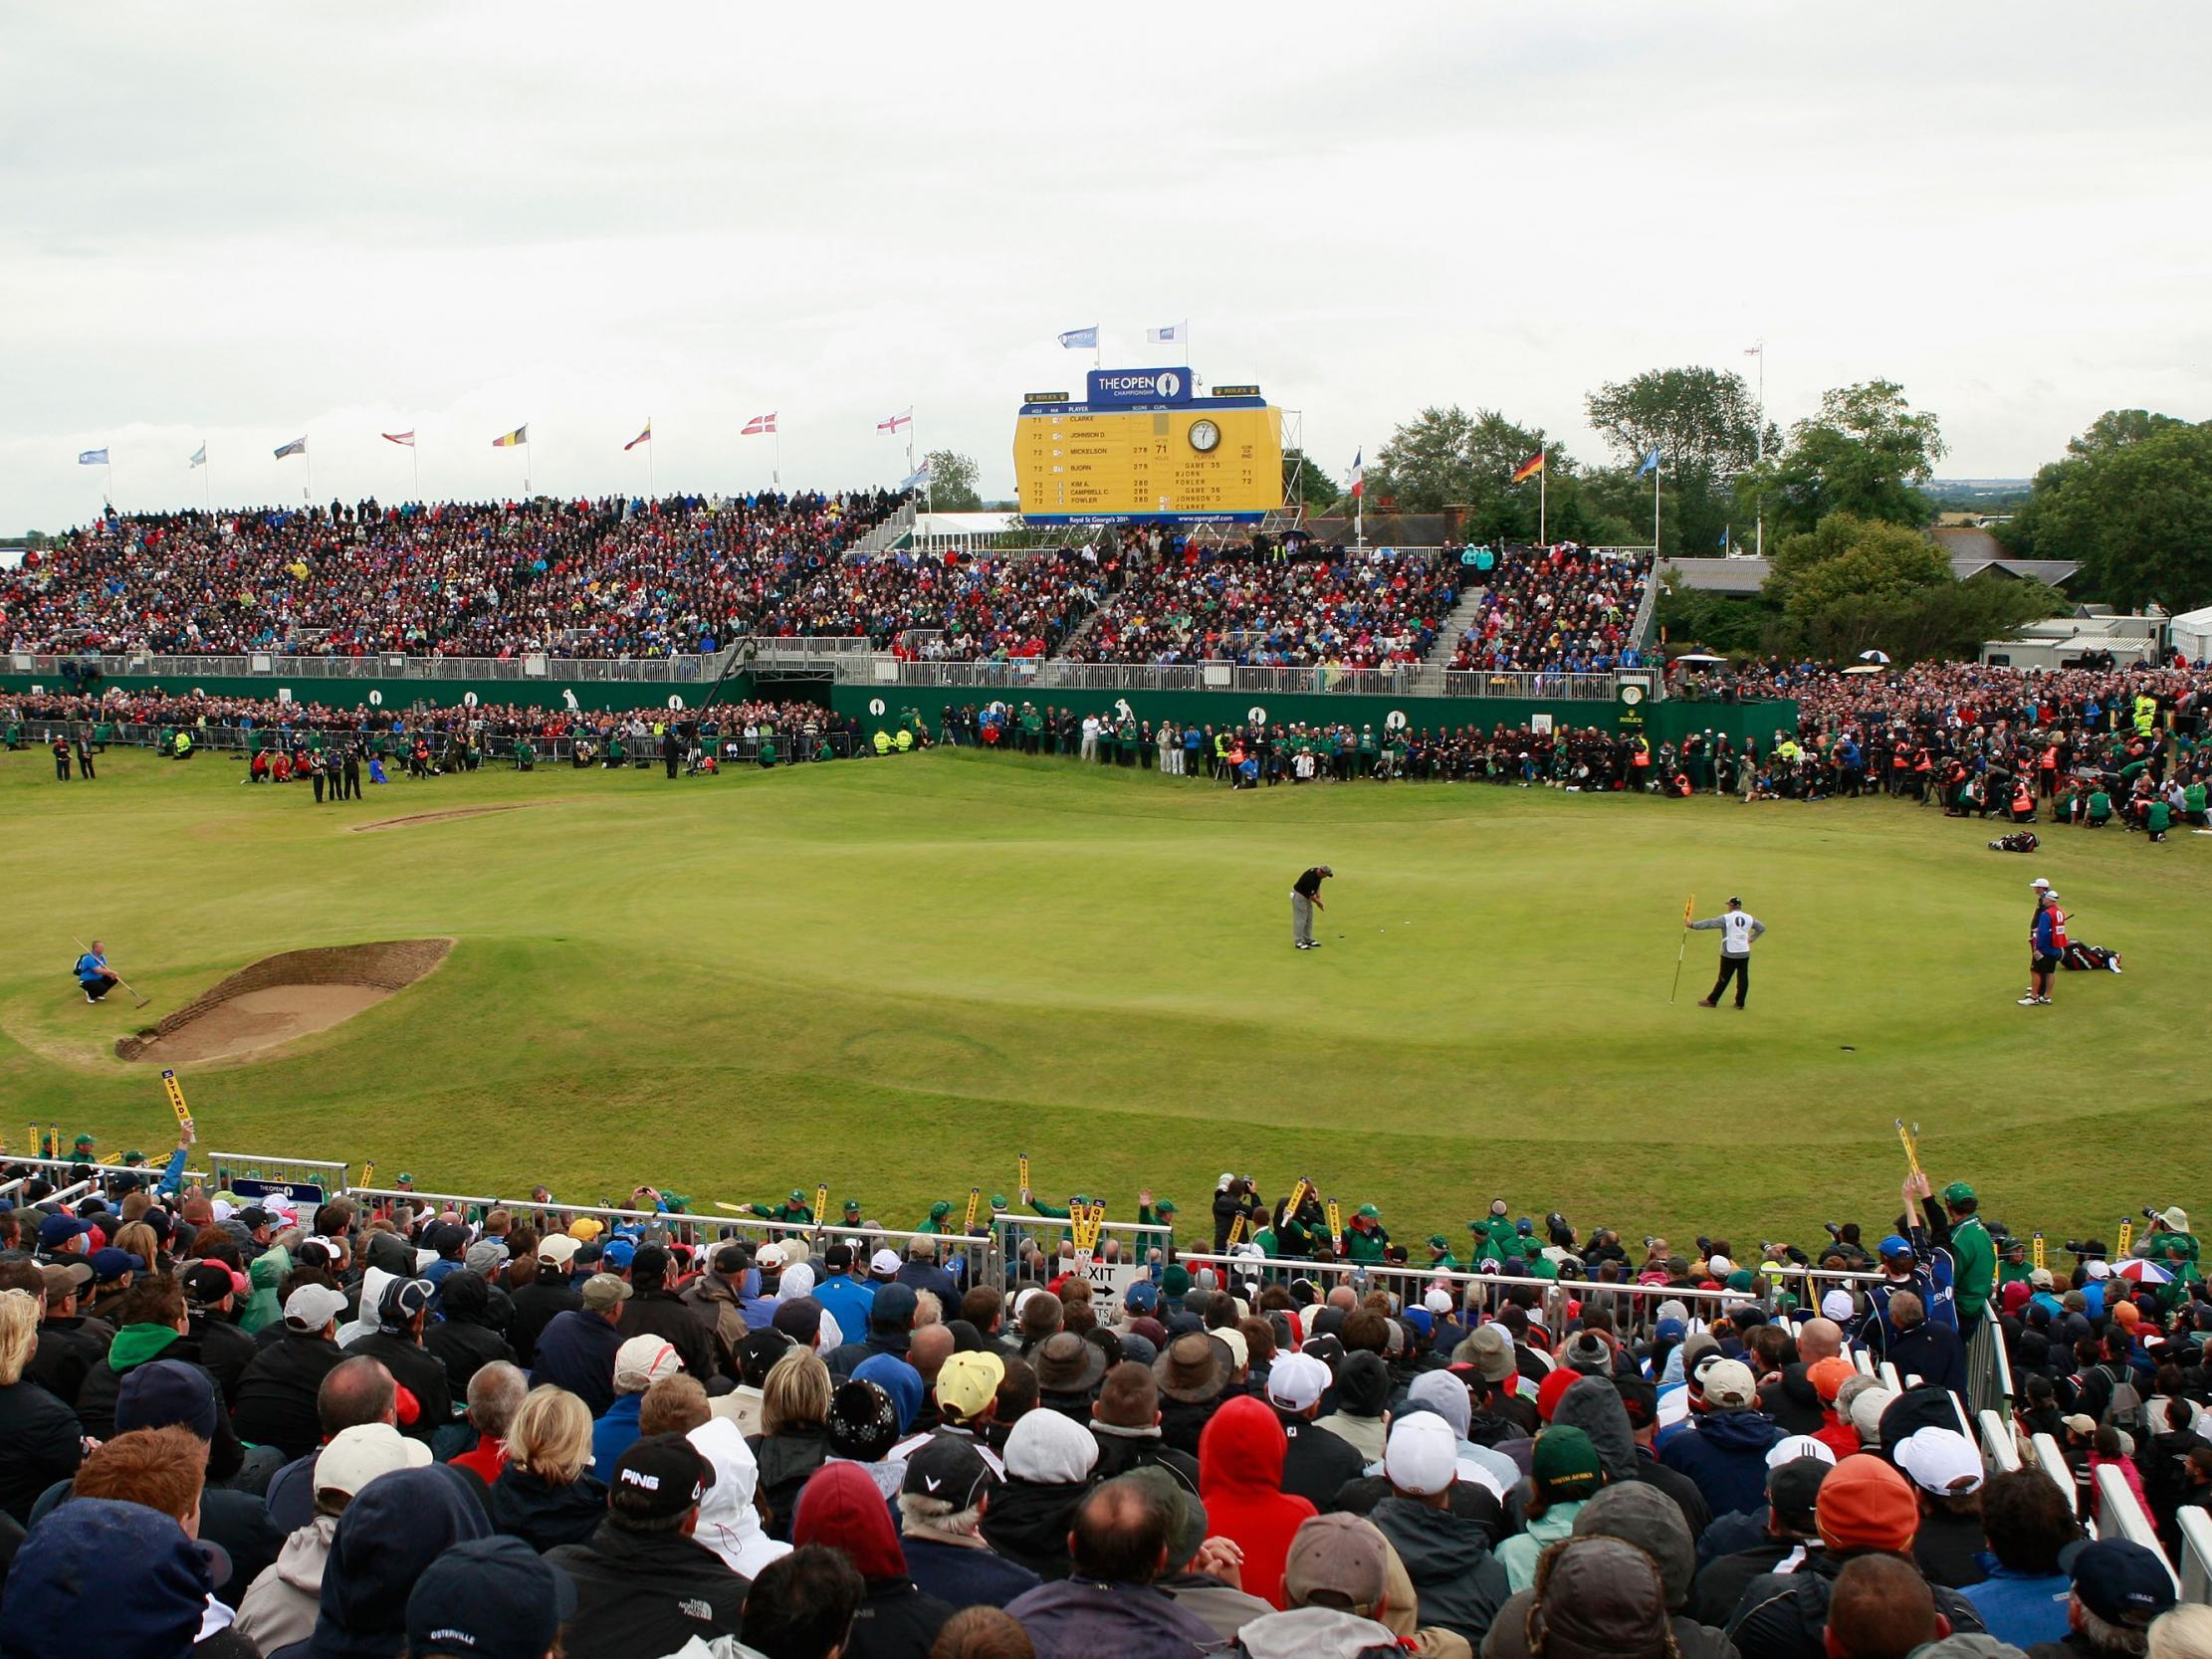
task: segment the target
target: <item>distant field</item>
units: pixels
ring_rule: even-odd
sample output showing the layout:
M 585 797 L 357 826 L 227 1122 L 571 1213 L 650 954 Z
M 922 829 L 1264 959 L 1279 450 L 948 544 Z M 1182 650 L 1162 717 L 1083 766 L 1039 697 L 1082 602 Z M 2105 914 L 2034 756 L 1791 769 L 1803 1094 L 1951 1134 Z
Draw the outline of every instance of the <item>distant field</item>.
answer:
M 1995 1217 L 2060 1238 L 2149 1201 L 2202 1201 L 2204 919 L 2212 841 L 2047 831 L 2034 860 L 1986 852 L 1990 829 L 1883 802 L 1746 806 L 1435 785 L 1288 787 L 1254 793 L 1050 761 L 952 752 L 668 783 L 656 772 L 496 771 L 371 789 L 365 802 L 317 808 L 303 786 L 242 788 L 235 760 L 106 755 L 98 782 L 57 785 L 42 751 L 0 755 L 11 948 L 0 965 L 0 1129 L 14 1147 L 33 1119 L 158 1152 L 171 1125 L 153 1070 L 113 1059 L 113 1042 L 261 956 L 296 948 L 450 935 L 458 942 L 436 972 L 341 1024 L 252 1059 L 184 1070 L 208 1145 L 362 1160 L 437 1188 L 522 1190 L 538 1178 L 576 1202 L 621 1195 L 639 1180 L 740 1202 L 825 1182 L 895 1227 L 974 1184 L 1011 1194 L 1022 1149 L 1044 1193 L 1103 1192 L 1123 1219 L 1146 1183 L 1200 1219 L 1216 1175 L 1234 1165 L 1276 1197 L 1302 1172 L 1345 1201 L 1376 1200 L 1398 1239 L 1450 1234 L 1502 1193 L 1516 1211 L 1646 1232 L 1815 1239 L 1822 1219 L 1885 1219 L 1903 1169 L 1891 1120 L 1917 1119 L 1935 1179 L 1973 1178 Z M 2063 974 L 2054 1008 L 2018 1009 L 2031 875 L 2060 885 L 2082 937 L 2125 952 L 2127 974 Z M 1709 915 L 1733 891 L 1766 922 L 1750 1011 L 1701 1011 L 1716 935 L 1693 934 L 1678 1002 L 1667 1005 L 1685 892 Z M 154 1007 L 86 1006 L 68 977 L 73 933 L 99 936 Z M 1333 864 L 1316 953 L 1290 949 L 1286 888 L 1311 863 Z M 352 834 L 351 822 L 514 803 L 529 807 Z M 2143 1147 L 2164 1184 L 2142 1190 Z

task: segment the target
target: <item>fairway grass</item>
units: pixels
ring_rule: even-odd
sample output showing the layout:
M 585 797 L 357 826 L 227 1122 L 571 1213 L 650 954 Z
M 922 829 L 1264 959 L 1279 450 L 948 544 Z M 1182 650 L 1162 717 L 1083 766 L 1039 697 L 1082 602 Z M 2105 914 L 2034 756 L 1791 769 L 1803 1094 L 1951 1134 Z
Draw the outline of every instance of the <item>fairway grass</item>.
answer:
M 2146 1203 L 2203 1201 L 2203 944 L 2212 841 L 2053 829 L 2033 859 L 1987 852 L 1990 827 L 1887 801 L 1740 805 L 1444 785 L 1313 785 L 1233 794 L 1201 781 L 958 751 L 666 782 L 659 771 L 503 770 L 369 788 L 365 801 L 318 807 L 305 785 L 242 787 L 237 761 L 110 752 L 96 781 L 59 785 L 37 749 L 0 756 L 10 947 L 0 966 L 0 1127 L 13 1147 L 33 1121 L 159 1154 L 174 1133 L 154 1069 L 114 1059 L 113 1044 L 257 957 L 304 947 L 450 934 L 458 943 L 440 971 L 345 1022 L 250 1060 L 183 1071 L 205 1147 L 347 1159 L 439 1189 L 523 1192 L 540 1179 L 573 1203 L 619 1198 L 639 1181 L 740 1204 L 822 1182 L 895 1228 L 974 1185 L 1012 1196 L 1021 1150 L 1042 1195 L 1105 1194 L 1113 1219 L 1132 1219 L 1140 1185 L 1181 1202 L 1192 1243 L 1220 1170 L 1251 1172 L 1271 1199 L 1304 1172 L 1344 1202 L 1377 1201 L 1395 1238 L 1414 1247 L 1505 1198 L 1517 1215 L 1560 1209 L 1580 1228 L 1814 1244 L 1822 1219 L 1885 1222 L 1904 1168 L 1892 1121 L 1918 1121 L 1930 1175 L 1974 1180 L 1991 1216 L 2062 1239 Z M 2052 1008 L 2020 1009 L 2033 875 L 2059 886 L 2079 937 L 2123 951 L 2126 974 L 2060 974 Z M 1709 916 L 1733 893 L 1764 922 L 1747 1012 L 1696 1007 L 1713 980 L 1717 934 L 1695 933 L 1669 1006 L 1684 896 Z M 69 978 L 73 935 L 98 937 L 152 1007 L 87 1006 Z M 1313 953 L 1291 949 L 1287 889 L 1304 866 L 1332 864 Z M 507 804 L 531 807 L 352 833 L 373 820 Z M 2122 1152 L 2156 1147 L 2154 1191 Z

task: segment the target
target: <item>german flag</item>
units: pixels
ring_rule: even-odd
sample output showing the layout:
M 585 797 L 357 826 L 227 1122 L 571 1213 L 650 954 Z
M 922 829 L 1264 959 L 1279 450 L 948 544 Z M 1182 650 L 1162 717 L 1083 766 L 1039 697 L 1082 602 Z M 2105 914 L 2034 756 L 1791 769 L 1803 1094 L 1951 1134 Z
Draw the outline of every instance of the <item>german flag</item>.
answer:
M 493 441 L 492 447 L 514 447 L 528 444 L 528 429 L 527 424 Z
M 1546 457 L 1540 452 L 1516 469 L 1508 483 L 1517 484 L 1544 470 Z

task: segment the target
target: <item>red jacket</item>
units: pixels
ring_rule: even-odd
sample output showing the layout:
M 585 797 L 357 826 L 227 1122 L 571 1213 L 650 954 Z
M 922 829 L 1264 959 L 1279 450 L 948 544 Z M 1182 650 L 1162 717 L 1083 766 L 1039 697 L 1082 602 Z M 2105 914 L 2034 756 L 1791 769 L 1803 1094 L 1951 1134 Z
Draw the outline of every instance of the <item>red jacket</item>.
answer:
M 1212 1534 L 1231 1539 L 1243 1550 L 1242 1587 L 1279 1608 L 1284 1605 L 1282 1579 L 1288 1546 L 1302 1522 L 1318 1513 L 1311 1501 L 1283 1493 L 1281 1486 L 1287 1440 L 1276 1414 L 1256 1397 L 1242 1394 L 1223 1403 L 1202 1431 L 1199 1449 L 1201 1492 Z

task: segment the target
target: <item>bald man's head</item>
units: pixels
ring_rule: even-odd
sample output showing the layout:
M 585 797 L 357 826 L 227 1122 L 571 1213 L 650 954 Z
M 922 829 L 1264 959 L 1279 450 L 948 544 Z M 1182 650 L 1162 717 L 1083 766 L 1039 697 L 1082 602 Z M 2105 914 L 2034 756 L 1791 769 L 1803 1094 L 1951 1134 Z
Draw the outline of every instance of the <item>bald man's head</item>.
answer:
M 380 1360 L 367 1356 L 345 1358 L 327 1372 L 318 1390 L 319 1423 L 326 1441 L 345 1428 L 378 1423 L 397 1424 L 396 1384 L 392 1375 Z
M 910 1340 L 907 1360 L 920 1372 L 925 1384 L 933 1384 L 943 1364 L 956 1348 L 956 1339 L 950 1328 L 942 1323 L 917 1327 Z
M 1810 1320 L 1800 1328 L 1797 1337 L 1797 1348 L 1800 1360 L 1808 1366 L 1825 1358 L 1841 1356 L 1844 1337 L 1841 1327 L 1835 1322 L 1823 1317 Z

